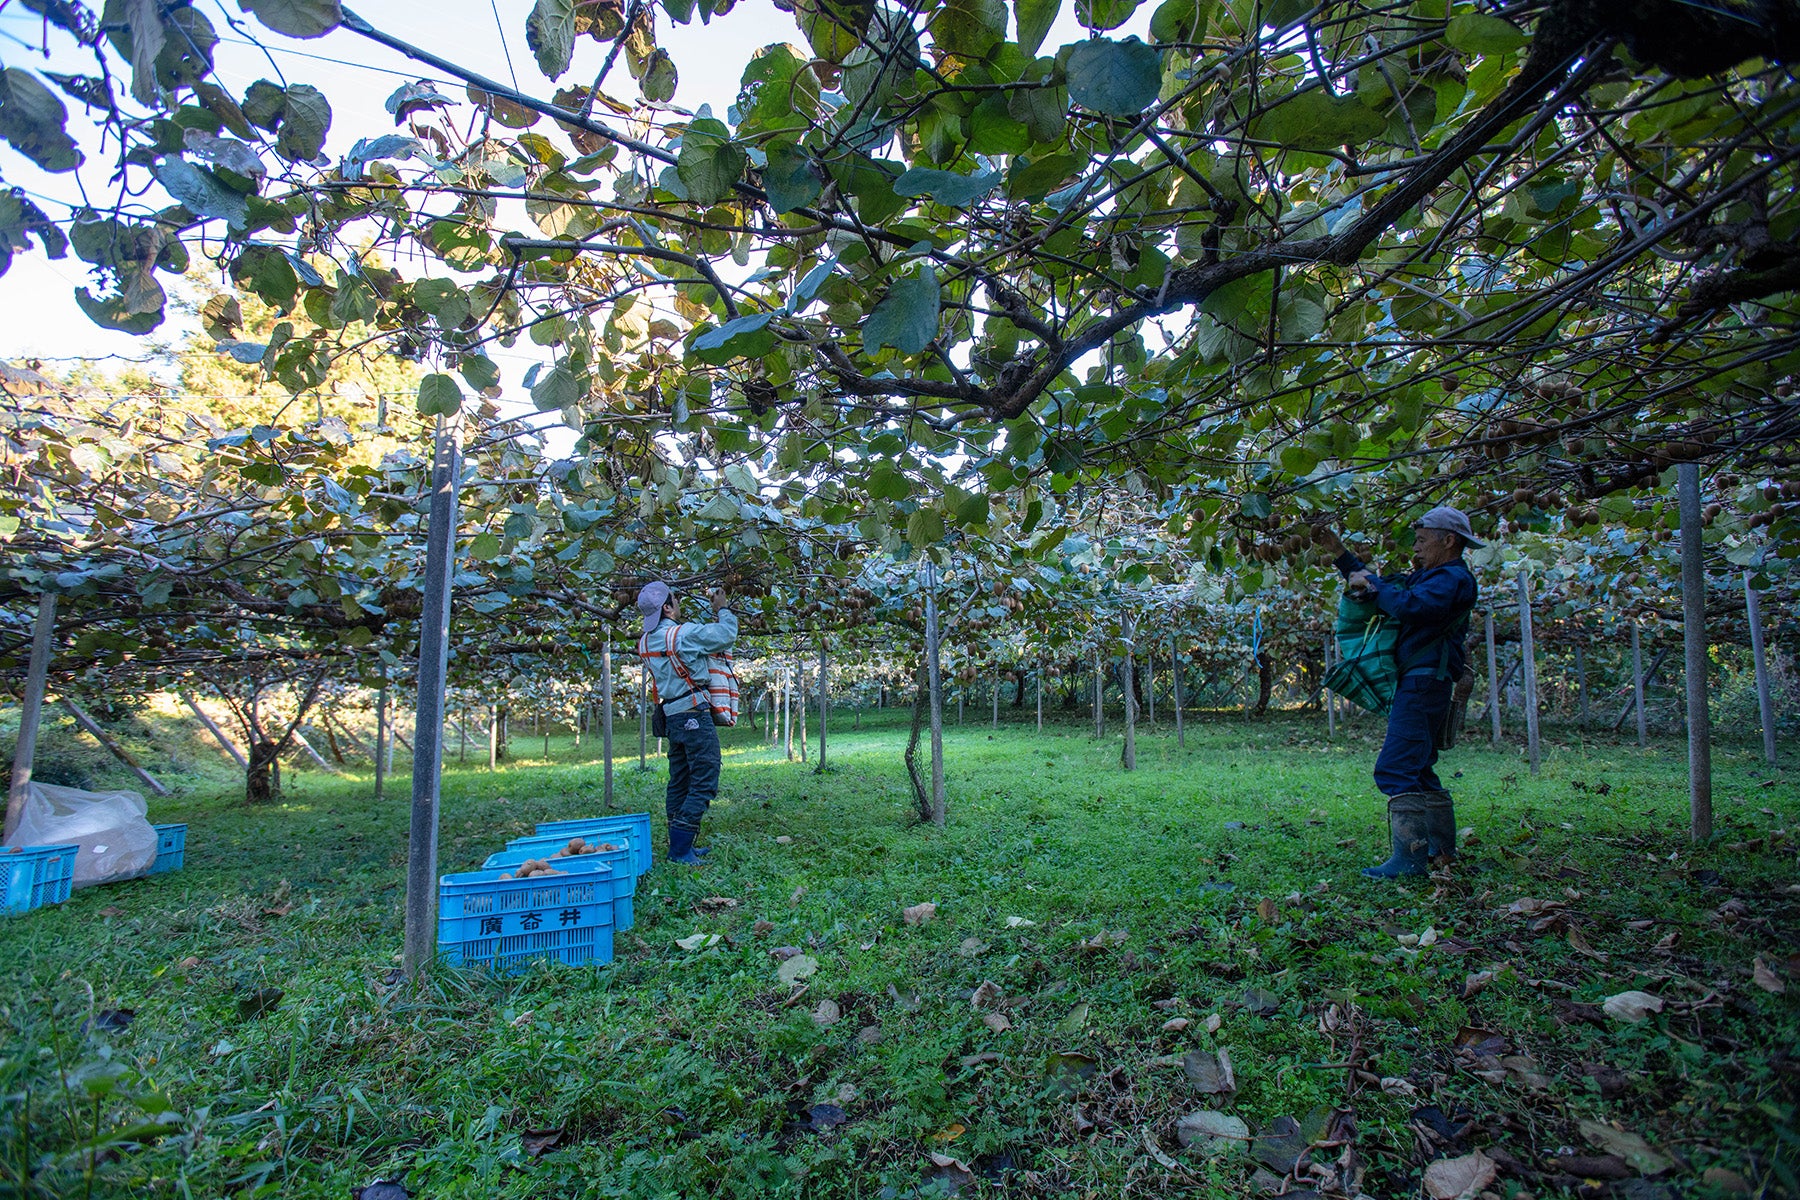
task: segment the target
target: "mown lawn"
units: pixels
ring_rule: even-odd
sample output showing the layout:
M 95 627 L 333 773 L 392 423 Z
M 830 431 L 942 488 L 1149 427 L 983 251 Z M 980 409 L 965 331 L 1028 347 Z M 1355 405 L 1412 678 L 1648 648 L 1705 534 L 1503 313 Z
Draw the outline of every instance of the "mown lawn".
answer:
M 190 823 L 185 871 L 77 894 L 66 906 L 3 922 L 6 1131 L 2 1195 L 29 1163 L 39 1195 L 340 1197 L 383 1177 L 422 1197 L 768 1197 L 1255 1195 L 1260 1190 L 1415 1196 L 1428 1161 L 1482 1151 L 1499 1172 L 1486 1191 L 1508 1197 L 1793 1195 L 1800 1162 L 1800 890 L 1794 829 L 1800 798 L 1746 747 L 1716 751 L 1718 838 L 1700 851 L 1687 843 L 1684 749 L 1561 737 L 1534 779 L 1517 752 L 1465 747 L 1448 759 L 1471 844 L 1448 874 L 1404 887 L 1374 885 L 1355 871 L 1385 854 L 1385 833 L 1367 774 L 1379 731 L 1366 720 L 1328 745 L 1320 717 L 1191 722 L 1184 752 L 1166 725 L 1142 740 L 1135 775 L 1082 725 L 988 727 L 949 729 L 950 825 L 918 825 L 899 761 L 900 714 L 832 732 L 828 775 L 786 761 L 747 730 L 733 732 L 704 870 L 660 864 L 660 763 L 619 762 L 620 808 L 658 812 L 659 866 L 639 884 L 636 925 L 607 969 L 542 968 L 508 980 L 439 970 L 417 992 L 391 982 L 400 940 L 407 781 L 377 805 L 366 781 L 300 775 L 281 806 L 252 811 L 216 782 L 152 807 L 152 820 Z M 443 870 L 466 869 L 537 821 L 596 813 L 600 768 L 560 738 L 549 766 L 528 757 L 495 773 L 450 762 L 440 844 Z M 1238 1119 L 1255 1140 L 1208 1142 L 1178 1120 L 1205 1109 Z M 1604 1000 L 1631 990 L 1658 997 L 1664 1008 L 1634 1024 L 1607 1014 Z M 777 976 L 781 947 L 800 949 L 818 970 L 790 985 Z M 160 1137 L 128 1128 L 167 1107 Z M 108 1143 L 90 1177 L 80 1141 Z M 929 901 L 936 917 L 911 926 L 902 911 Z M 722 937 L 701 951 L 674 944 L 698 932 Z

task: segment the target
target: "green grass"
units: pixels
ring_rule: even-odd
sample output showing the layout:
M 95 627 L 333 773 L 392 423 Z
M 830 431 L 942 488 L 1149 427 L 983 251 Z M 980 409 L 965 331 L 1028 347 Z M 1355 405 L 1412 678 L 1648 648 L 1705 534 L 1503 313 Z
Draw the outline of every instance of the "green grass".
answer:
M 950 825 L 917 825 L 899 760 L 900 713 L 853 733 L 840 717 L 823 777 L 733 731 L 704 870 L 657 868 L 638 885 L 637 924 L 606 969 L 540 968 L 507 980 L 440 969 L 417 991 L 395 984 L 408 810 L 405 779 L 378 805 L 366 781 L 291 774 L 284 803 L 252 811 L 219 781 L 152 806 L 152 820 L 189 822 L 185 871 L 79 893 L 66 905 L 3 923 L 6 1135 L 0 1196 L 30 1161 L 40 1195 L 334 1197 L 385 1176 L 426 1197 L 774 1196 L 841 1197 L 1252 1194 L 1253 1157 L 1181 1148 L 1176 1119 L 1197 1109 L 1225 1109 L 1259 1131 L 1284 1116 L 1317 1133 L 1335 1119 L 1368 1196 L 1416 1195 L 1425 1162 L 1479 1147 L 1502 1164 L 1495 1195 L 1604 1195 L 1549 1165 L 1558 1151 L 1602 1155 L 1580 1121 L 1613 1122 L 1670 1161 L 1665 1195 L 1729 1196 L 1727 1171 L 1771 1196 L 1793 1194 L 1797 1154 L 1795 794 L 1743 747 L 1717 751 L 1717 838 L 1698 851 L 1687 843 L 1683 748 L 1573 739 L 1553 744 L 1536 779 L 1515 750 L 1459 749 L 1445 761 L 1474 842 L 1444 878 L 1380 887 L 1355 872 L 1386 853 L 1379 805 L 1366 779 L 1380 731 L 1366 719 L 1327 744 L 1320 717 L 1193 722 L 1181 752 L 1167 726 L 1141 740 L 1137 773 L 1120 773 L 1116 736 L 1097 743 L 1084 726 L 989 728 L 949 728 Z M 564 739 L 496 773 L 449 763 L 440 844 L 442 870 L 465 870 L 537 821 L 596 813 L 600 772 Z M 618 763 L 619 808 L 660 813 L 661 763 L 639 774 L 634 757 Z M 1184 1054 L 1228 1050 L 1236 1095 L 1201 1095 L 1183 1070 Z M 1639 1026 L 1607 1019 L 1595 1005 L 1628 988 L 1654 992 L 1669 1006 Z M 820 965 L 796 999 L 768 951 L 799 946 Z M 1010 1028 L 996 1033 L 970 1001 L 980 984 L 996 984 Z M 96 1011 L 133 1009 L 128 1029 L 82 1030 Z M 1757 955 L 1789 986 L 1778 996 L 1752 982 Z M 700 931 L 724 935 L 714 948 L 688 953 L 675 940 Z M 1521 897 L 1564 904 L 1526 917 L 1507 911 Z M 908 927 L 903 908 L 936 902 L 936 920 Z M 129 1127 L 167 1108 L 160 1138 Z M 266 988 L 283 994 L 266 1014 L 245 1000 Z M 1487 970 L 1494 981 L 1465 998 L 1467 977 Z M 533 1132 L 561 1131 L 540 1158 Z M 1344 1144 L 1312 1152 L 1335 1167 Z

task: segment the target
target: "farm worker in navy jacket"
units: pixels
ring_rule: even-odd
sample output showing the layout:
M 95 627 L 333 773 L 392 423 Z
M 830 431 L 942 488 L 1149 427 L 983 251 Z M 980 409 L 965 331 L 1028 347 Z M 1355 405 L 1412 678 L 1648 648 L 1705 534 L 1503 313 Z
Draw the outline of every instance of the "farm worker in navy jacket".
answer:
M 669 861 L 697 865 L 709 849 L 693 847 L 700 825 L 718 791 L 721 763 L 721 749 L 706 689 L 711 667 L 710 655 L 730 651 L 738 633 L 738 621 L 721 589 L 709 591 L 715 621 L 681 623 L 679 599 L 667 584 L 656 580 L 642 587 L 637 600 L 645 631 L 639 654 L 651 674 L 667 726 L 670 774 L 665 798 L 669 837 Z M 675 649 L 686 672 L 686 679 L 666 655 L 670 629 L 675 631 Z
M 1427 873 L 1430 859 L 1455 855 L 1456 825 L 1452 799 L 1435 773 L 1439 733 L 1450 712 L 1454 686 L 1465 670 L 1465 641 L 1470 612 L 1477 600 L 1477 583 L 1462 558 L 1465 547 L 1480 547 L 1466 515 L 1451 506 L 1433 508 L 1416 522 L 1412 573 L 1385 578 L 1374 576 L 1355 555 L 1343 551 L 1334 562 L 1352 592 L 1371 596 L 1381 611 L 1402 622 L 1396 649 L 1400 674 L 1384 740 L 1373 771 L 1376 787 L 1387 797 L 1392 853 L 1387 862 L 1363 870 L 1366 877 L 1386 878 Z

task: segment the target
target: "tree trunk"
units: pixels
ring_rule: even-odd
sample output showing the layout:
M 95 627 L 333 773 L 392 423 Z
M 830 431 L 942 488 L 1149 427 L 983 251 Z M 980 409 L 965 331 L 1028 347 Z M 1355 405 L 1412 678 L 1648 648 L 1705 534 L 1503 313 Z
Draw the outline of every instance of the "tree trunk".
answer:
M 925 601 L 927 670 L 928 674 L 931 746 L 931 819 L 934 825 L 942 828 L 947 822 L 947 801 L 945 792 L 942 724 L 942 678 L 938 613 L 936 601 L 937 578 L 934 561 L 926 559 L 926 594 Z
M 1136 717 L 1138 709 L 1136 690 L 1136 669 L 1133 640 L 1135 623 L 1133 616 L 1128 612 L 1122 616 L 1122 630 L 1123 672 L 1124 734 L 1121 758 L 1122 768 L 1127 771 L 1134 771 L 1136 766 Z
M 1271 657 L 1266 650 L 1259 650 L 1255 660 L 1258 672 L 1258 694 L 1253 710 L 1254 714 L 1260 717 L 1266 715 L 1272 694 L 1273 678 L 1273 665 Z
M 921 822 L 934 822 L 935 806 L 917 761 L 917 753 L 926 712 L 929 706 L 928 670 L 922 661 L 917 670 L 909 740 L 903 756 Z
M 20 723 L 13 758 L 4 827 L 5 838 L 10 839 L 22 818 L 32 774 L 43 699 L 46 691 L 48 666 L 52 655 L 57 600 L 54 593 L 46 592 L 40 595 L 22 700 Z
M 268 803 L 278 798 L 280 793 L 279 762 L 280 747 L 273 741 L 263 737 L 252 744 L 246 775 L 246 802 L 250 804 Z
M 1702 535 L 1703 522 L 1698 464 L 1693 462 L 1677 464 L 1680 522 L 1685 670 L 1689 756 L 1690 836 L 1695 843 L 1710 840 L 1713 825 L 1712 798 L 1710 698 L 1708 692 L 1708 646 L 1706 624 L 1706 581 Z
M 1539 735 L 1539 701 L 1530 577 L 1526 571 L 1520 571 L 1517 577 L 1520 615 L 1521 659 L 1524 669 L 1524 684 L 1529 772 L 1534 776 L 1538 774 L 1541 766 L 1541 745 Z

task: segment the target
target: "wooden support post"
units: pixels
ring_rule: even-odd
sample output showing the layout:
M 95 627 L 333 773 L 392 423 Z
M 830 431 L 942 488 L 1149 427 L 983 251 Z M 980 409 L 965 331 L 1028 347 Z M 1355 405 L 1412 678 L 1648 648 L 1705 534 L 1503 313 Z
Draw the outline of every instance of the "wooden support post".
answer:
M 1585 729 L 1590 719 L 1590 701 L 1587 668 L 1584 645 L 1577 644 L 1574 649 L 1578 697 L 1578 725 Z
M 182 688 L 178 694 L 202 725 L 212 736 L 226 754 L 242 769 L 248 770 L 248 759 L 230 740 L 223 730 L 200 708 L 190 692 Z
M 783 710 L 784 722 L 784 747 L 787 760 L 791 762 L 795 759 L 794 734 L 794 673 L 791 665 L 784 664 L 782 671 Z
M 1676 466 L 1680 511 L 1680 533 L 1689 762 L 1690 830 L 1692 841 L 1704 842 L 1712 836 L 1712 783 L 1710 753 L 1710 700 L 1708 690 L 1708 641 L 1706 625 L 1706 581 L 1702 535 L 1703 523 L 1698 463 L 1688 462 Z
M 402 964 L 407 977 L 413 977 L 435 957 L 438 889 L 437 848 L 449 634 L 461 457 L 454 433 L 446 432 L 440 416 L 434 454 L 428 522 L 423 597 L 419 626 L 415 733 L 417 744 L 413 760 Z
M 1335 739 L 1336 711 L 1333 692 L 1321 682 L 1321 695 L 1326 710 L 1328 739 Z M 1328 675 L 1332 664 L 1332 654 L 1335 640 L 1328 634 L 1323 646 L 1322 661 L 1324 672 Z
M 1533 621 L 1531 606 L 1531 588 L 1529 574 L 1521 569 L 1517 577 L 1519 599 L 1522 661 L 1524 665 L 1524 683 L 1529 770 L 1532 775 L 1538 775 L 1541 764 L 1541 749 L 1539 736 L 1538 687 Z
M 1101 666 L 1101 649 L 1096 645 L 1093 658 L 1093 711 L 1095 727 L 1095 735 L 1097 739 L 1104 736 L 1103 694 L 1103 676 Z
M 59 697 L 59 703 L 76 721 L 78 725 L 92 736 L 115 758 L 123 764 L 147 787 L 157 796 L 167 796 L 171 794 L 168 788 L 150 774 L 136 759 L 133 755 L 103 730 L 93 718 L 70 697 Z
M 601 713 L 603 767 L 603 805 L 609 811 L 614 805 L 614 713 L 615 707 L 612 651 L 613 629 L 610 625 L 604 629 L 601 659 L 602 680 Z
M 997 660 L 993 667 L 992 690 L 992 719 L 991 726 L 996 732 L 998 728 L 1000 679 L 1000 668 Z
M 1777 764 L 1776 725 L 1765 645 L 1765 635 L 1760 614 L 1760 597 L 1753 585 L 1751 572 L 1745 572 L 1744 579 L 1746 610 L 1754 667 L 1754 673 L 1765 760 L 1772 766 Z
M 489 709 L 488 742 L 488 768 L 490 772 L 497 771 L 500 733 L 498 706 L 490 702 Z
M 819 757 L 816 769 L 818 773 L 823 773 L 826 769 L 829 692 L 829 664 L 827 639 L 821 635 L 819 643 L 818 680 L 819 727 Z
M 1647 717 L 1645 699 L 1646 679 L 1642 663 L 1641 638 L 1638 626 L 1634 621 L 1630 628 L 1630 634 L 1633 671 L 1633 686 L 1637 736 L 1638 745 L 1642 748 L 1647 745 Z
M 803 763 L 808 761 L 807 729 L 808 699 L 803 666 L 796 666 L 797 693 L 796 697 L 799 726 L 799 760 Z
M 311 744 L 297 728 L 292 732 L 292 741 L 297 746 L 321 769 L 334 776 L 341 776 L 345 773 L 324 758 Z
M 375 742 L 373 754 L 374 766 L 374 797 L 378 802 L 384 798 L 387 770 L 387 758 L 388 688 L 384 670 L 383 681 L 377 692 L 375 708 Z
M 462 707 L 461 716 L 459 722 L 459 762 L 466 762 L 468 739 L 468 726 L 469 716 L 466 702 Z
M 1036 681 L 1036 729 L 1040 734 L 1043 730 L 1043 710 L 1044 688 L 1045 658 L 1041 650 L 1037 658 Z
M 1171 660 L 1174 686 L 1173 691 L 1178 748 L 1185 749 L 1183 670 L 1177 643 L 1171 641 Z
M 925 628 L 930 719 L 931 751 L 931 809 L 934 826 L 943 827 L 947 819 L 947 806 L 945 793 L 942 724 L 942 687 L 938 614 L 935 594 L 937 581 L 934 562 L 927 556 L 926 563 Z
M 1487 660 L 1488 692 L 1488 705 L 1491 730 L 1491 744 L 1497 747 L 1503 743 L 1503 731 L 1501 709 L 1501 699 L 1502 691 L 1498 668 L 1497 644 L 1493 609 L 1490 607 L 1484 614 L 1484 626 Z
M 1132 772 L 1136 768 L 1135 743 L 1137 707 L 1134 683 L 1135 660 L 1133 639 L 1135 627 L 1134 615 L 1127 610 L 1122 616 L 1122 688 L 1124 695 L 1124 739 L 1121 762 L 1124 770 Z

